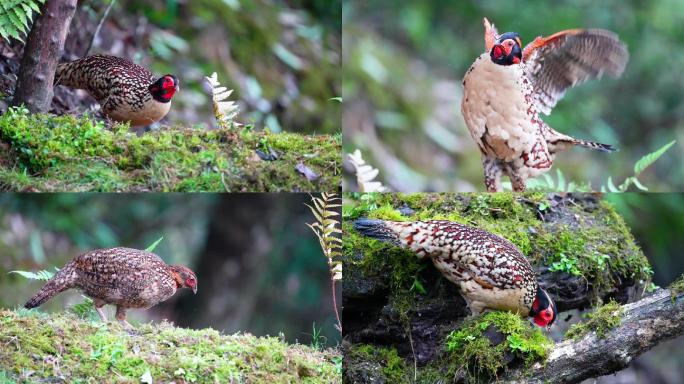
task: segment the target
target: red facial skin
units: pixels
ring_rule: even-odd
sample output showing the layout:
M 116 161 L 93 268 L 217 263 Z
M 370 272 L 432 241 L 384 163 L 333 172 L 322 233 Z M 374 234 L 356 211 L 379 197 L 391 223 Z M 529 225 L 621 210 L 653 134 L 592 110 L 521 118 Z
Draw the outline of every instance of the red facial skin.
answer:
M 187 278 L 185 281 L 185 286 L 193 290 L 193 294 L 194 292 L 196 295 L 197 289 L 196 280 L 192 278 Z
M 493 52 L 492 54 L 495 59 L 499 59 L 500 57 L 504 55 L 504 49 L 502 45 L 496 45 L 492 48 Z
M 538 314 L 534 317 L 534 322 L 537 326 L 544 327 L 548 326 L 548 324 L 552 321 L 553 317 L 553 313 L 551 308 L 546 308 L 548 309 L 543 310 Z
M 540 327 L 547 327 L 553 321 L 554 317 L 553 309 L 551 305 L 547 306 L 548 307 L 539 311 L 539 299 L 535 299 L 533 303 L 532 310 L 537 313 L 533 318 L 535 324 Z
M 174 95 L 177 90 L 178 92 L 178 86 L 174 85 L 174 80 L 170 76 L 166 76 L 165 75 L 162 87 L 166 98 L 171 99 Z
M 499 50 L 503 50 L 503 53 L 498 53 L 495 51 L 494 55 L 496 59 L 502 55 L 508 56 L 512 53 L 511 52 L 516 45 L 517 44 L 514 40 L 510 39 L 506 39 L 502 44 L 496 46 L 493 48 L 500 47 Z M 515 55 L 512 59 L 514 64 L 518 64 L 520 63 L 520 59 L 516 56 Z

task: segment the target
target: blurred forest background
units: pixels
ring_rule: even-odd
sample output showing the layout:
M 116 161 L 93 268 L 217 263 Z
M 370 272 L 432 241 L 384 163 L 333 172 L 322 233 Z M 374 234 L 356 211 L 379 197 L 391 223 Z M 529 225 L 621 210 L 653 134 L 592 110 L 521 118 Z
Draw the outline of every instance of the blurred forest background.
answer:
M 162 123 L 210 127 L 214 125 L 209 85 L 203 79 L 216 71 L 221 84 L 235 91 L 229 99 L 239 101 L 241 113 L 237 120 L 276 132 L 283 130 L 308 133 L 339 133 L 341 116 L 339 102 L 329 99 L 341 96 L 341 4 L 339 0 L 163 0 L 117 0 L 89 54 L 102 53 L 129 58 L 160 76 L 167 73 L 174 74 L 180 79 L 180 91 L 174 99 L 172 110 Z M 79 0 L 79 5 L 72 22 L 65 46 L 63 62 L 83 57 L 99 22 L 110 1 Z M 12 92 L 23 45 L 21 41 L 0 39 L 0 114 L 6 109 Z M 52 107 L 52 113 L 80 113 L 96 110 L 97 103 L 80 90 L 77 94 L 64 87 L 57 87 Z
M 479 152 L 467 130 L 460 112 L 461 80 L 466 70 L 484 50 L 482 17 L 487 16 L 498 28 L 499 32 L 518 31 L 525 45 L 539 35 L 546 36 L 568 28 L 602 28 L 616 32 L 628 46 L 630 58 L 625 74 L 617 80 L 605 78 L 571 89 L 545 121 L 558 130 L 573 136 L 615 145 L 620 151 L 609 154 L 577 148 L 558 155 L 554 168 L 562 170 L 566 179 L 598 189 L 611 176 L 617 185 L 633 173 L 633 164 L 643 156 L 674 140 L 678 143 L 639 178 L 645 185 L 655 191 L 684 191 L 684 170 L 681 165 L 684 154 L 684 76 L 680 75 L 684 62 L 681 2 L 676 0 L 616 0 L 508 1 L 486 0 L 449 1 L 434 0 L 418 1 L 399 0 L 366 2 L 355 0 L 344 0 L 343 5 L 343 94 L 345 102 L 343 113 L 344 151 L 348 153 L 359 147 L 367 162 L 380 169 L 378 180 L 397 191 L 460 191 L 483 190 L 483 173 Z M 355 190 L 353 178 L 349 174 L 345 181 L 345 190 Z
M 283 335 L 289 342 L 316 343 L 330 347 L 337 345 L 339 338 L 333 309 L 328 268 L 316 237 L 305 224 L 315 220 L 305 203 L 312 203 L 308 194 L 139 194 L 119 195 L 82 193 L 41 195 L 17 194 L 0 194 L 0 308 L 18 308 L 43 284 L 8 272 L 14 270 L 52 270 L 79 254 L 92 249 L 119 246 L 145 249 L 160 237 L 165 238 L 153 251 L 170 264 L 183 264 L 194 270 L 198 277 L 198 294 L 183 289 L 167 301 L 147 310 L 130 310 L 128 319 L 143 322 L 167 319 L 182 327 L 199 328 L 210 327 L 230 333 L 247 332 L 256 335 Z M 72 290 L 59 295 L 41 307 L 40 311 L 67 311 L 66 307 L 83 301 L 81 293 Z M 114 308 L 106 305 L 109 318 L 113 318 Z M 313 339 L 314 325 L 320 337 Z

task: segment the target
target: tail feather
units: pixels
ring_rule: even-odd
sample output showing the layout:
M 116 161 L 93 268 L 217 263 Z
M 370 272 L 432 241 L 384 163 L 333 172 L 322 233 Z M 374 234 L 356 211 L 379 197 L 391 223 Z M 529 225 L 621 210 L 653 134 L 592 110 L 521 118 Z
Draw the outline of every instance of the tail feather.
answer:
M 582 140 L 575 140 L 574 143 L 575 144 L 586 147 L 606 152 L 611 152 L 618 151 L 616 150 L 618 149 L 611 145 L 607 144 L 600 143 Z
M 355 221 L 354 226 L 355 230 L 361 234 L 378 240 L 400 245 L 400 240 L 397 233 L 386 225 L 385 220 L 369 219 L 362 218 Z
M 55 274 L 51 280 L 44 284 L 42 288 L 28 300 L 24 306 L 25 308 L 29 309 L 37 307 L 49 300 L 57 294 L 73 287 L 73 282 L 75 275 L 73 272 L 73 268 L 67 265 Z

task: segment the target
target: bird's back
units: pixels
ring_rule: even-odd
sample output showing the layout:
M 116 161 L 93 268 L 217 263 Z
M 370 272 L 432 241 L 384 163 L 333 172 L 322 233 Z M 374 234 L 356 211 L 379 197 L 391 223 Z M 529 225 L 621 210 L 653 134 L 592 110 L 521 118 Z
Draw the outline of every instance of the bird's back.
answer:
M 58 65 L 55 75 L 54 85 L 60 85 L 87 90 L 98 102 L 103 103 L 111 96 L 122 97 L 131 97 L 142 98 L 148 86 L 154 82 L 155 78 L 151 72 L 127 59 L 108 55 L 93 55 L 78 60 Z

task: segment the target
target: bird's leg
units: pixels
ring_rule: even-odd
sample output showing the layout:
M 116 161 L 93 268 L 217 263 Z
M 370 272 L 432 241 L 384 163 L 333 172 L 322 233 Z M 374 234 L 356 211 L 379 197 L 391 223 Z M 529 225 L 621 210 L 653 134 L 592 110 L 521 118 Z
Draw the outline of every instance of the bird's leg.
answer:
M 498 192 L 503 190 L 501 183 L 502 170 L 498 160 L 490 158 L 483 158 L 483 163 L 485 183 L 486 188 L 488 192 Z
M 133 329 L 134 328 L 131 324 L 127 322 L 126 317 L 126 308 L 120 305 L 117 305 L 116 316 L 116 318 L 122 326 L 129 329 Z
M 526 188 L 526 184 L 525 180 L 520 173 L 515 170 L 511 169 L 509 171 L 509 175 L 511 182 L 512 190 L 516 192 L 524 192 Z
M 95 299 L 93 303 L 96 310 L 102 321 L 106 323 L 107 319 L 103 309 L 103 307 L 106 303 L 103 300 L 99 299 Z

